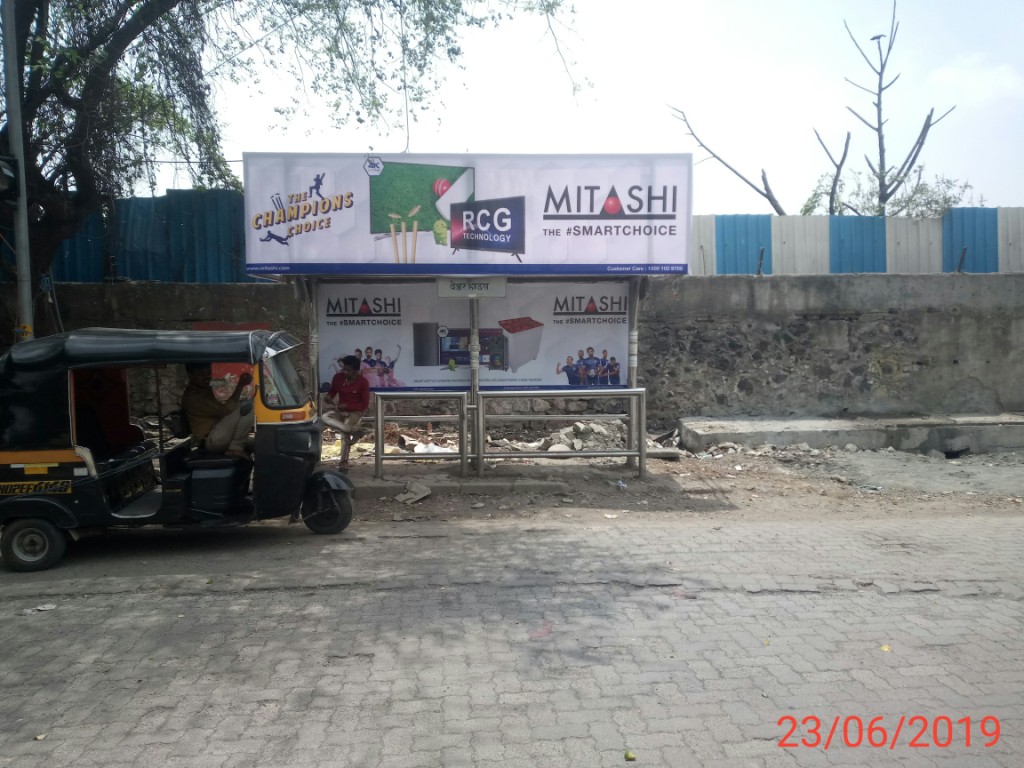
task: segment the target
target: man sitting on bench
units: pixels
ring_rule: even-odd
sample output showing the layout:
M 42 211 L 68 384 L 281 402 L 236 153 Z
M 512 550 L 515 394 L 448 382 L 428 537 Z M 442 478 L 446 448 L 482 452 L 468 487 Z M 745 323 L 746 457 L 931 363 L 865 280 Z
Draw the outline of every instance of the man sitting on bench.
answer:
M 342 370 L 333 377 L 330 388 L 324 399 L 337 410 L 325 412 L 322 418 L 325 424 L 340 433 L 343 445 L 338 468 L 343 471 L 348 470 L 348 461 L 351 445 L 367 433 L 359 427 L 362 417 L 369 406 L 370 388 L 367 379 L 360 374 L 360 362 L 353 354 L 341 358 Z

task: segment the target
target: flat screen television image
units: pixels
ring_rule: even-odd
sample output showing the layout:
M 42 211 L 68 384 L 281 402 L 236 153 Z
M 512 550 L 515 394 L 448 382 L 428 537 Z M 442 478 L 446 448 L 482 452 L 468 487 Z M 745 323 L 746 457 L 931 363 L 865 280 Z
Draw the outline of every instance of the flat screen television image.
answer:
M 448 335 L 439 339 L 439 363 L 443 366 L 448 366 L 453 359 L 457 366 L 470 366 L 470 329 L 466 328 L 448 329 Z M 503 370 L 507 364 L 507 357 L 505 337 L 501 328 L 486 328 L 479 330 L 480 346 L 480 366 L 492 370 Z

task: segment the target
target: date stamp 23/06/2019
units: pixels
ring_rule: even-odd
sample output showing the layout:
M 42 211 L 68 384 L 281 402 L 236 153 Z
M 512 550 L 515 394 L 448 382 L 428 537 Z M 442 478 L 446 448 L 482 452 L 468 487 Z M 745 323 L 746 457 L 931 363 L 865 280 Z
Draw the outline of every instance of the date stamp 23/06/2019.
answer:
M 791 715 L 784 715 L 778 719 L 777 726 L 788 728 L 777 744 L 782 748 L 822 748 L 827 750 L 840 744 L 848 748 L 865 747 L 894 749 L 901 744 L 911 748 L 948 748 L 954 746 L 970 747 L 974 746 L 991 747 L 999 743 L 1001 732 L 999 718 L 989 715 L 978 719 L 965 716 L 957 719 L 944 715 L 929 717 L 923 715 L 901 716 L 897 719 L 880 715 L 868 719 L 858 715 L 834 716 L 830 721 L 811 714 L 801 718 Z

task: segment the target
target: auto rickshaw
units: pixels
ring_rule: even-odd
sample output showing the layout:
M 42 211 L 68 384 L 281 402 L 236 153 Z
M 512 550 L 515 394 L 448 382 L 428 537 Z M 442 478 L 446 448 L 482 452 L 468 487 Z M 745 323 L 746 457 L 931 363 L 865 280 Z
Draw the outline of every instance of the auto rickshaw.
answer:
M 97 530 L 153 525 L 176 527 L 215 527 L 289 516 L 319 535 L 343 532 L 353 518 L 352 484 L 344 474 L 319 464 L 323 429 L 312 397 L 298 373 L 293 353 L 301 343 L 285 331 L 172 331 L 89 328 L 18 343 L 0 358 L 0 554 L 9 569 L 32 572 L 52 567 L 64 555 L 68 541 Z M 160 417 L 155 438 L 148 438 L 131 413 L 128 369 L 153 368 L 152 376 L 167 365 L 190 363 L 246 363 L 253 366 L 254 397 L 239 407 L 254 409 L 255 435 L 251 458 L 207 453 L 187 439 L 175 439 Z

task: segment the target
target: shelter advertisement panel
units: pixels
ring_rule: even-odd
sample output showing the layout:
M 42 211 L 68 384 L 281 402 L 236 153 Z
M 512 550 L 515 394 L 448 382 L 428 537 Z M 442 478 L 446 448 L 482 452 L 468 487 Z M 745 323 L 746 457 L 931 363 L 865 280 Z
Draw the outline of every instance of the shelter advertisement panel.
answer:
M 480 388 L 506 390 L 626 386 L 629 285 L 627 281 L 567 282 L 553 283 L 508 283 L 504 298 L 480 299 Z M 468 300 L 438 298 L 438 285 L 433 282 L 383 282 L 375 283 L 321 283 L 318 298 L 318 327 L 320 350 L 320 389 L 324 390 L 341 368 L 340 358 L 349 354 L 359 358 L 361 371 L 373 389 L 460 390 L 470 387 L 470 317 Z
M 690 155 L 389 155 L 244 153 L 247 272 L 278 274 L 436 275 L 441 274 L 573 275 L 686 274 L 690 236 L 692 168 Z

